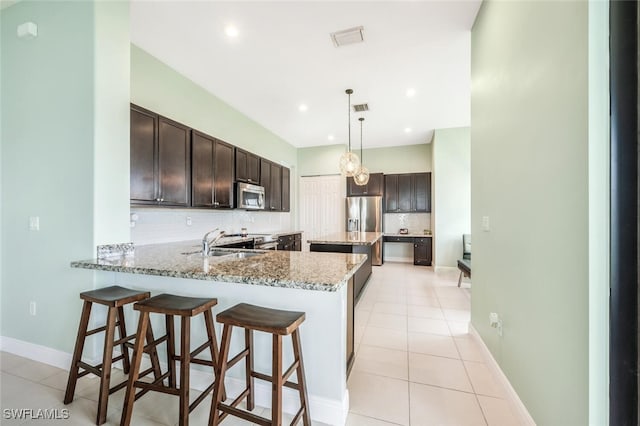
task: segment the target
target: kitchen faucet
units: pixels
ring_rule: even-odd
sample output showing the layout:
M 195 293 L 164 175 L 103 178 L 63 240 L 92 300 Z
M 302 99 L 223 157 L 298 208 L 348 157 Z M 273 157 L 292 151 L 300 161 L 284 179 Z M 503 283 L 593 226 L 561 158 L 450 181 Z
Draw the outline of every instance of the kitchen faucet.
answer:
M 202 243 L 202 251 L 205 256 L 209 254 L 210 246 L 215 243 L 221 238 L 225 235 L 225 231 L 219 231 L 219 228 L 215 228 L 214 230 L 208 232 L 203 236 Z M 209 235 L 217 231 L 219 232 L 210 242 L 208 239 Z

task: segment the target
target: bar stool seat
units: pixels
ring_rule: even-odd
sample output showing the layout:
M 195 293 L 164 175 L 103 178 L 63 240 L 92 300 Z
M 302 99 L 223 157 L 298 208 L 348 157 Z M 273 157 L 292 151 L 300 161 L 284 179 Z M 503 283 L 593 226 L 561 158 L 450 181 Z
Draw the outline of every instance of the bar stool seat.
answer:
M 299 330 L 299 326 L 305 319 L 305 313 L 273 309 L 249 304 L 241 303 L 218 314 L 216 318 L 219 323 L 224 324 L 221 347 L 219 375 L 214 392 L 208 426 L 218 425 L 228 414 L 260 425 L 282 425 L 282 390 L 283 386 L 297 390 L 300 398 L 300 407 L 291 424 L 296 424 L 301 418 L 305 426 L 311 425 Z M 262 331 L 273 335 L 272 360 L 272 376 L 253 371 L 253 331 Z M 223 385 L 226 371 L 243 359 L 245 360 L 245 372 L 246 388 L 231 404 L 224 404 Z M 267 419 L 249 412 L 255 408 L 254 393 L 254 378 L 272 382 L 272 419 Z M 245 329 L 245 348 L 229 361 L 229 353 L 231 336 L 234 325 Z M 282 364 L 282 336 L 292 335 L 294 362 L 283 374 Z M 248 411 L 236 408 L 245 397 Z M 288 380 L 295 371 L 297 378 L 297 383 Z
M 161 294 L 139 302 L 134 305 L 134 309 L 140 311 L 140 317 L 138 327 L 137 336 L 144 336 L 151 327 L 149 319 L 150 313 L 165 314 L 166 334 L 144 346 L 141 340 L 137 340 L 134 349 L 131 373 L 129 377 L 121 421 L 121 425 L 130 425 L 132 416 L 134 401 L 149 391 L 155 391 L 179 396 L 179 426 L 188 426 L 189 414 L 198 404 L 204 400 L 214 387 L 218 373 L 218 349 L 213 319 L 212 308 L 218 303 L 216 298 L 197 298 L 166 294 Z M 167 344 L 167 364 L 168 370 L 151 383 L 139 381 L 138 372 L 140 368 L 142 353 L 164 342 Z M 189 405 L 189 372 L 191 363 L 209 366 L 213 368 L 214 374 L 211 384 Z M 207 334 L 207 340 L 195 350 L 191 351 L 190 346 L 190 318 L 203 313 Z M 181 322 L 180 355 L 176 355 L 175 344 L 174 316 L 180 316 Z M 208 348 L 211 354 L 211 360 L 194 358 Z M 178 387 L 176 377 L 176 361 L 180 361 L 180 382 Z M 164 379 L 168 379 L 168 385 L 164 384 Z M 135 388 L 141 389 L 137 394 Z M 221 393 L 224 394 L 224 386 Z
M 103 288 L 80 293 L 80 297 L 84 302 L 64 399 L 65 404 L 72 403 L 78 378 L 92 373 L 100 377 L 100 388 L 96 424 L 100 425 L 106 422 L 106 418 L 109 395 L 127 385 L 126 380 L 110 388 L 110 383 L 112 363 L 122 360 L 124 374 L 129 372 L 130 364 L 128 348 L 134 346 L 130 343 L 136 335 L 127 336 L 125 322 L 123 306 L 149 298 L 150 292 L 133 290 L 117 286 L 111 286 Z M 101 364 L 93 366 L 81 360 L 86 337 L 103 331 L 105 332 L 103 358 Z M 93 303 L 101 304 L 108 308 L 106 324 L 93 330 L 88 330 L 90 316 Z M 150 372 L 159 373 L 159 362 L 154 352 L 152 358 L 153 369 L 145 372 L 145 376 Z M 122 354 L 113 358 L 113 347 L 120 345 Z M 114 341 L 116 325 L 118 329 L 119 339 Z M 153 338 L 149 334 L 146 338 Z

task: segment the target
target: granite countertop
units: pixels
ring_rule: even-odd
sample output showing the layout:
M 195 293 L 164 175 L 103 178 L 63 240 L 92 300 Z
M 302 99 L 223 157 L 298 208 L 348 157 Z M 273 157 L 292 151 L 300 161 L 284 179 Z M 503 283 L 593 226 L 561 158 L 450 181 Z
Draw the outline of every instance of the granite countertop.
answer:
M 316 239 L 306 241 L 311 244 L 326 244 L 349 245 L 372 245 L 381 238 L 382 238 L 383 234 L 379 232 L 339 232 L 320 237 Z
M 94 259 L 71 262 L 71 267 L 107 271 L 237 283 L 323 291 L 335 291 L 345 284 L 348 280 L 366 260 L 366 255 L 356 254 L 326 253 L 283 251 L 269 251 L 226 249 L 229 253 L 240 252 L 260 253 L 260 255 L 244 258 L 231 258 L 210 256 L 204 257 L 200 255 L 201 241 L 193 241 L 136 246 L 133 255 L 112 257 L 104 259 Z
M 393 233 L 386 232 L 385 231 L 384 236 L 401 237 L 411 237 L 426 238 L 430 238 L 434 236 L 431 234 L 427 235 L 423 233 L 411 232 L 407 234 Z

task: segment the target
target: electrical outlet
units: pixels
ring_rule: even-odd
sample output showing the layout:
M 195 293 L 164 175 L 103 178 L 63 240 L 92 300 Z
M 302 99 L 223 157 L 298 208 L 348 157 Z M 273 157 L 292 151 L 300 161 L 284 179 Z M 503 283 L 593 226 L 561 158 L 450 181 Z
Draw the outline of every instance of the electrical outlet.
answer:
M 498 336 L 502 337 L 503 333 L 503 325 L 502 320 L 497 313 L 493 312 L 491 312 L 489 316 L 489 324 L 492 328 L 496 328 L 498 335 Z
M 189 216 L 187 216 L 186 219 L 186 225 L 188 226 L 192 226 L 192 218 Z
M 32 316 L 36 316 L 36 303 L 35 301 L 31 301 L 29 304 L 29 314 Z

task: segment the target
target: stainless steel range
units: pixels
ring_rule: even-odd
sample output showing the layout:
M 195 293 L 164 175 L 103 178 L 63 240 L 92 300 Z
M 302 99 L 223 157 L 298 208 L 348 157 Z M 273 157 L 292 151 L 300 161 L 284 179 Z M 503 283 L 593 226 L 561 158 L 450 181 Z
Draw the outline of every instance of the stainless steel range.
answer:
M 269 250 L 277 250 L 278 242 L 278 237 L 271 234 L 251 233 L 246 234 L 242 233 L 243 234 L 226 234 L 227 237 L 235 237 L 252 238 L 254 242 L 254 249 Z

